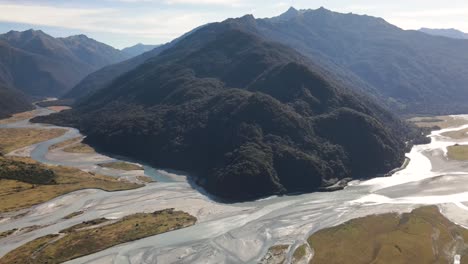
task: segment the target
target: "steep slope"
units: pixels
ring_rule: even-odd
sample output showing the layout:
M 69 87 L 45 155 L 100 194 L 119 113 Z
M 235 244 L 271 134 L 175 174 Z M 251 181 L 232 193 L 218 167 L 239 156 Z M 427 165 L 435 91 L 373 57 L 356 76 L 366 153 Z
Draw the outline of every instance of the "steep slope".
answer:
M 198 28 L 195 29 L 168 43 L 159 46 L 147 52 L 122 62 L 105 67 L 89 75 L 80 82 L 70 91 L 63 96 L 63 99 L 79 101 L 95 92 L 108 86 L 115 79 L 121 75 L 139 66 L 149 59 L 158 56 L 163 51 L 173 46 L 179 41 L 197 30 Z
M 250 199 L 275 194 L 312 191 L 331 185 L 344 178 L 367 178 L 386 172 L 400 165 L 404 158 L 407 127 L 394 117 L 367 98 L 347 90 L 309 66 L 306 58 L 286 47 L 268 42 L 257 36 L 247 32 L 234 21 L 229 20 L 201 28 L 135 69 L 125 74 L 76 105 L 74 109 L 50 116 L 36 118 L 34 122 L 51 122 L 56 124 L 76 126 L 87 135 L 87 142 L 106 151 L 146 161 L 158 166 L 188 171 L 197 177 L 197 183 L 219 197 L 231 199 Z
M 31 110 L 33 109 L 33 107 L 28 99 L 25 95 L 20 92 L 6 87 L 4 84 L 0 83 L 0 119 L 6 118 L 15 113 Z
M 122 61 L 131 57 L 125 53 L 118 50 L 108 45 L 99 42 L 84 35 L 77 35 L 64 38 L 59 38 L 58 40 L 62 41 L 67 48 L 78 58 L 82 61 L 91 66 L 98 69 L 109 64 Z
M 426 28 L 422 28 L 418 31 L 420 31 L 424 33 L 436 36 L 440 36 L 458 39 L 468 39 L 468 34 L 456 29 L 434 29 Z
M 59 95 L 67 84 L 76 79 L 75 74 L 80 75 L 86 74 L 78 71 L 82 68 L 72 64 L 68 65 L 64 60 L 57 60 L 16 48 L 0 40 L 0 68 L 2 72 L 0 77 L 10 88 L 14 87 L 29 95 L 36 96 L 54 96 Z
M 145 45 L 140 43 L 133 46 L 122 49 L 122 52 L 132 57 L 134 57 L 140 55 L 144 53 L 152 50 L 155 48 L 161 46 L 159 45 Z
M 431 114 L 442 113 L 466 112 L 468 108 L 466 102 L 468 98 L 468 41 L 436 37 L 416 31 L 406 31 L 390 24 L 380 18 L 350 14 L 337 13 L 321 8 L 317 10 L 296 10 L 291 8 L 288 12 L 278 17 L 267 19 L 259 19 L 249 22 L 255 30 L 268 39 L 282 43 L 291 47 L 311 58 L 318 58 L 350 71 L 379 91 L 376 95 L 381 98 L 382 102 L 403 113 L 427 113 Z
M 10 73 L 5 67 L 5 61 L 8 60 L 11 49 L 6 43 L 0 41 L 0 58 L 3 58 L 3 62 L 4 63 L 0 62 L 0 119 L 8 117 L 12 114 L 29 110 L 33 109 L 32 105 L 29 98 L 21 92 L 13 88 L 13 81 L 10 75 Z
M 68 99 L 79 100 L 86 97 L 94 92 L 99 90 L 109 85 L 114 79 L 123 74 L 133 69 L 142 64 L 147 60 L 158 55 L 161 51 L 165 50 L 169 46 L 164 45 L 147 52 L 140 55 L 116 64 L 109 65 L 88 75 L 75 86 L 68 92 L 62 98 Z
M 127 57 L 111 47 L 82 36 L 71 37 L 62 39 L 57 39 L 50 36 L 41 31 L 28 30 L 23 32 L 11 31 L 0 36 L 0 42 L 2 43 L 0 47 L 0 66 L 3 76 L 7 76 L 5 83 L 29 95 L 36 96 L 57 96 L 61 95 L 72 87 L 80 80 L 88 74 L 106 65 L 118 62 Z

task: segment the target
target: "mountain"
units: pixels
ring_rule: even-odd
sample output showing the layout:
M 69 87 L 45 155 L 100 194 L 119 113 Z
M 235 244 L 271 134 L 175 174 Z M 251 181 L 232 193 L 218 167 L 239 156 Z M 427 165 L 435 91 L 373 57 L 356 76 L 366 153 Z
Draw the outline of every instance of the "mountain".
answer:
M 142 54 L 146 52 L 150 51 L 155 48 L 161 46 L 159 45 L 145 45 L 140 43 L 133 46 L 122 49 L 122 52 L 130 56 L 130 57 L 134 57 Z
M 19 90 L 28 95 L 42 97 L 51 96 L 56 97 L 62 95 L 76 84 L 84 77 L 90 73 L 104 66 L 124 60 L 129 57 L 119 51 L 109 46 L 88 38 L 82 35 L 65 38 L 54 38 L 41 31 L 30 30 L 22 32 L 12 31 L 5 34 L 0 35 L 0 81 L 9 86 L 9 88 Z
M 437 37 L 413 30 L 403 30 L 379 18 L 362 15 L 336 13 L 323 8 L 315 10 L 297 10 L 291 7 L 287 12 L 277 17 L 256 20 L 253 16 L 246 16 L 235 21 L 248 32 L 259 35 L 264 38 L 290 47 L 311 59 L 321 68 L 322 73 L 333 75 L 334 79 L 359 92 L 363 92 L 379 100 L 382 104 L 398 114 L 444 114 L 465 113 L 468 109 L 468 86 L 468 44 L 463 40 Z M 142 54 L 130 63 L 123 63 L 102 71 L 97 72 L 77 86 L 66 96 L 79 98 L 102 88 L 123 73 L 138 66 L 150 58 L 159 55 L 159 51 L 150 54 Z M 167 49 L 166 44 L 158 49 Z
M 118 62 L 122 61 L 129 58 L 128 55 L 108 45 L 87 37 L 86 35 L 77 35 L 68 37 L 64 38 L 59 38 L 58 40 L 62 41 L 67 48 L 80 60 L 93 67 L 98 69 L 104 66 Z
M 424 33 L 436 36 L 440 36 L 457 39 L 468 39 L 468 34 L 456 29 L 434 29 L 426 28 L 422 28 L 418 31 L 420 31 Z
M 159 46 L 149 51 L 122 62 L 105 67 L 87 76 L 67 93 L 63 97 L 64 99 L 74 101 L 79 101 L 95 92 L 108 86 L 117 77 L 129 71 L 134 69 L 148 60 L 159 55 L 163 51 L 173 46 L 179 41 L 198 29 L 197 27 L 195 29 L 168 43 Z
M 381 18 L 362 15 L 336 13 L 323 8 L 315 10 L 296 10 L 292 8 L 287 12 L 279 17 L 267 19 L 250 19 L 247 23 L 251 30 L 270 40 L 284 44 L 315 60 L 320 60 L 326 63 L 327 67 L 345 69 L 372 87 L 369 91 L 378 91 L 374 94 L 383 103 L 399 113 L 440 114 L 445 113 L 458 113 L 468 111 L 468 106 L 466 102 L 468 98 L 468 42 L 462 40 L 436 37 L 417 31 L 406 31 L 390 24 Z
M 27 96 L 16 90 L 11 89 L 4 85 L 0 83 L 0 119 L 6 118 L 15 113 L 27 111 L 33 109 L 33 107 Z
M 162 51 L 166 49 L 169 45 L 163 45 L 143 54 L 121 62 L 107 66 L 88 75 L 76 85 L 68 92 L 61 97 L 68 99 L 79 100 L 86 97 L 94 92 L 103 88 L 110 84 L 114 79 L 123 74 L 133 69 L 142 64 L 147 60 L 158 55 Z
M 404 158 L 409 129 L 405 124 L 367 97 L 343 87 L 341 83 L 323 74 L 323 70 L 308 58 L 285 46 L 271 42 L 245 28 L 244 22 L 248 17 L 205 26 L 188 35 L 134 69 L 122 75 L 103 88 L 78 102 L 73 109 L 49 116 L 35 118 L 33 122 L 46 122 L 79 128 L 86 136 L 86 142 L 104 151 L 145 161 L 158 167 L 184 170 L 195 176 L 197 184 L 219 197 L 232 200 L 245 200 L 277 194 L 315 191 L 320 188 L 332 185 L 345 178 L 363 178 L 372 177 L 400 166 Z

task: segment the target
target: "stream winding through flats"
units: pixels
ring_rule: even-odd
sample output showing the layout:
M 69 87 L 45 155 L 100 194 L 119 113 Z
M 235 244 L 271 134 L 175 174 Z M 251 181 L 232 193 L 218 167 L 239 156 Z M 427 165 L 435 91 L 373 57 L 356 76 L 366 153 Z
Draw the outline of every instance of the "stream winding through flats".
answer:
M 77 191 L 57 198 L 45 203 L 9 215 L 5 214 L 0 221 L 0 232 L 12 229 L 38 225 L 42 228 L 23 234 L 0 239 L 0 257 L 17 247 L 36 238 L 53 233 L 82 222 L 102 217 L 117 218 L 139 212 L 149 212 L 169 208 L 186 211 L 198 218 L 198 222 L 193 226 L 116 246 L 100 252 L 73 260 L 69 263 L 257 263 L 274 244 L 292 244 L 293 248 L 301 245 L 310 234 L 320 229 L 337 225 L 351 219 L 377 213 L 396 212 L 408 212 L 421 205 L 437 204 L 444 215 L 454 222 L 468 227 L 468 163 L 448 160 L 445 155 L 447 146 L 457 144 L 468 144 L 468 139 L 456 140 L 440 135 L 445 132 L 468 128 L 468 116 L 456 116 L 467 120 L 467 125 L 432 132 L 432 144 L 416 146 L 407 155 L 411 160 L 407 167 L 390 177 L 374 179 L 362 182 L 354 181 L 344 190 L 328 193 L 315 193 L 293 196 L 273 197 L 251 202 L 232 204 L 217 203 L 190 186 L 186 177 L 145 166 L 145 174 L 158 181 L 139 189 L 111 193 L 93 189 Z M 132 177 L 131 173 L 99 167 L 98 163 L 115 161 L 115 159 L 99 154 L 82 154 L 48 151 L 49 146 L 73 138 L 81 136 L 78 130 L 68 127 L 68 132 L 60 137 L 33 145 L 11 154 L 29 155 L 34 159 L 42 163 L 75 167 L 84 170 L 119 177 Z M 26 120 L 0 126 L 0 128 L 17 127 L 54 128 L 58 127 L 30 123 Z M 85 211 L 82 215 L 66 220 L 61 218 L 76 211 Z M 38 115 L 51 114 L 50 110 L 38 108 Z M 25 215 L 14 219 L 19 213 Z

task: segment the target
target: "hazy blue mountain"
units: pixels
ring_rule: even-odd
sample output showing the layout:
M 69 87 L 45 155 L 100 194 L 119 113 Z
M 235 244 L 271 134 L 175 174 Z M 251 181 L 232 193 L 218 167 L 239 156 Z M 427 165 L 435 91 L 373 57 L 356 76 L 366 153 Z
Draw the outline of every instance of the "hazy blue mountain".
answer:
M 82 35 L 65 38 L 55 38 L 50 36 L 39 30 L 28 30 L 23 32 L 13 31 L 0 35 L 0 81 L 12 88 L 19 90 L 28 95 L 37 96 L 59 96 L 65 93 L 83 78 L 90 73 L 95 71 L 104 66 L 124 60 L 129 57 L 118 50 L 109 46 L 86 37 Z
M 207 25 L 188 35 L 135 68 L 121 75 L 102 88 L 79 101 L 72 110 L 46 117 L 38 117 L 35 121 L 78 127 L 86 136 L 87 143 L 105 151 L 145 161 L 159 167 L 183 170 L 198 178 L 196 182 L 219 197 L 238 200 L 251 199 L 274 194 L 314 191 L 345 178 L 362 178 L 373 177 L 399 166 L 403 162 L 409 130 L 406 125 L 368 97 L 348 89 L 319 66 L 289 47 L 272 42 L 253 32 L 244 24 L 249 18 Z
M 146 52 L 150 51 L 155 48 L 161 46 L 159 45 L 145 45 L 140 43 L 133 46 L 122 49 L 122 52 L 132 57 L 134 57 L 142 54 Z
M 87 37 L 86 35 L 77 35 L 68 37 L 64 38 L 58 38 L 58 40 L 61 40 L 65 45 L 79 60 L 83 61 L 94 68 L 101 68 L 108 65 L 128 59 L 130 56 L 123 52 L 108 45 Z
M 86 97 L 94 92 L 103 88 L 110 84 L 110 82 L 119 76 L 133 69 L 142 64 L 147 60 L 156 56 L 168 47 L 168 45 L 164 45 L 154 49 L 150 51 L 122 62 L 110 65 L 88 75 L 76 85 L 67 93 L 62 98 L 77 100 Z
M 425 28 L 421 28 L 419 31 L 426 33 L 431 35 L 440 36 L 458 39 L 468 39 L 468 34 L 456 29 L 435 29 Z
M 195 29 L 168 43 L 159 46 L 149 51 L 122 62 L 105 67 L 89 75 L 76 85 L 74 88 L 62 97 L 68 100 L 79 100 L 109 85 L 117 77 L 133 69 L 142 64 L 149 59 L 156 57 L 165 50 L 171 47 L 180 40 L 197 30 Z

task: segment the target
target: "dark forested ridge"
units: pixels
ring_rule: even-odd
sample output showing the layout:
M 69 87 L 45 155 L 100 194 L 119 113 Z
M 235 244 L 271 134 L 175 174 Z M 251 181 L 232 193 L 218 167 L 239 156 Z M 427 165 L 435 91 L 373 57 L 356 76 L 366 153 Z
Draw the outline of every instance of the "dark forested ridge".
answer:
M 41 31 L 29 30 L 23 32 L 13 31 L 0 35 L 0 81 L 10 88 L 19 90 L 28 95 L 41 97 L 50 96 L 57 97 L 65 93 L 71 88 L 80 80 L 88 74 L 104 66 L 124 60 L 129 57 L 128 56 L 109 46 L 88 38 L 84 35 L 74 36 L 66 38 L 54 38 Z
M 292 49 L 267 41 L 234 19 L 206 26 L 187 36 L 136 68 L 120 76 L 105 88 L 101 89 L 79 102 L 74 109 L 46 117 L 38 117 L 34 121 L 77 127 L 87 135 L 87 142 L 105 151 L 140 159 L 159 167 L 185 170 L 197 177 L 197 183 L 218 196 L 230 199 L 250 199 L 275 194 L 314 191 L 318 188 L 331 185 L 344 178 L 365 178 L 388 172 L 402 163 L 410 130 L 407 126 L 367 97 L 342 87 L 341 83 L 323 74 L 320 68 Z

